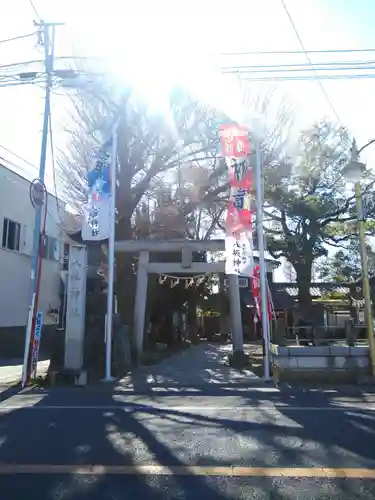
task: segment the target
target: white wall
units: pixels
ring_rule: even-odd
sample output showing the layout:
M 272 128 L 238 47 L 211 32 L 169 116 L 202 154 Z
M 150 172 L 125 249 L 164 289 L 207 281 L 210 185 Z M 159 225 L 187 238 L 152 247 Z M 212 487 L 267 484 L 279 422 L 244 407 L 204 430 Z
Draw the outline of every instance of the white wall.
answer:
M 33 228 L 35 211 L 31 204 L 29 197 L 29 181 L 0 165 L 0 327 L 11 326 L 25 326 L 28 312 Z M 39 308 L 46 313 L 49 309 L 59 307 L 59 282 L 60 262 L 44 259 L 43 262 Z M 2 241 L 4 217 L 21 224 L 20 247 L 19 252 L 2 248 Z M 46 224 L 46 234 L 61 240 L 61 227 L 55 197 L 48 195 L 48 212 Z

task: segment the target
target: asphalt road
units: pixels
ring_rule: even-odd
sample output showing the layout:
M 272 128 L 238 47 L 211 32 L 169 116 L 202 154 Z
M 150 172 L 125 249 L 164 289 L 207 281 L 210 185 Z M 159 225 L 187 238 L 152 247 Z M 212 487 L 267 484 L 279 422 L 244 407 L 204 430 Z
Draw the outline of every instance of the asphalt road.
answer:
M 124 390 L 60 389 L 14 394 L 5 390 L 0 405 L 0 499 L 59 500 L 181 499 L 244 499 L 275 500 L 334 499 L 347 500 L 375 498 L 375 393 L 352 390 L 304 390 L 283 388 L 279 390 L 270 387 L 221 389 L 210 392 L 187 388 L 159 389 L 146 396 Z

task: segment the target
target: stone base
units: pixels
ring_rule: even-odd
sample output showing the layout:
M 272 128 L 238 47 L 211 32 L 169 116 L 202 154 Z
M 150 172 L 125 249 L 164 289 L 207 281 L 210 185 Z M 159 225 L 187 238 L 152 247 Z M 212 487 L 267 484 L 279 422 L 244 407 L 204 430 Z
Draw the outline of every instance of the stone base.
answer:
M 230 366 L 238 370 L 241 370 L 250 366 L 250 357 L 242 351 L 233 351 L 228 357 L 228 361 Z
M 356 383 L 362 378 L 370 374 L 370 367 L 368 351 L 368 347 L 328 346 L 304 347 L 300 346 L 296 347 L 282 347 L 275 345 L 271 345 L 271 355 L 272 371 L 275 381 L 301 381 L 305 382 L 316 381 L 327 383 Z
M 65 369 L 49 373 L 48 381 L 50 385 L 54 385 L 83 386 L 87 386 L 87 372 L 84 370 L 76 370 Z
M 273 367 L 273 375 L 275 383 L 284 382 L 306 383 L 307 384 L 311 383 L 334 384 L 357 384 L 370 385 L 364 382 L 359 382 L 364 378 L 361 372 L 355 371 L 331 370 L 315 370 L 311 369 L 307 370 L 278 370 L 277 367 Z

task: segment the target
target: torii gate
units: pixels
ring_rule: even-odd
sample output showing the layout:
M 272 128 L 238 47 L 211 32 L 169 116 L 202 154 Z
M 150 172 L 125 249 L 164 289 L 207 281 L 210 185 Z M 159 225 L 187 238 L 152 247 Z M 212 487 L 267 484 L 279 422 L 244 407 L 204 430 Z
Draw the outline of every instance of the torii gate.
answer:
M 166 241 L 144 240 L 128 240 L 115 242 L 115 252 L 124 252 L 139 253 L 134 311 L 134 324 L 137 352 L 139 356 L 142 351 L 144 334 L 148 279 L 148 274 L 200 274 L 225 273 L 225 262 L 192 262 L 192 255 L 194 251 L 225 251 L 225 239 L 209 240 L 175 240 Z M 234 351 L 243 351 L 243 336 L 238 275 L 228 275 L 228 281 L 230 308 L 231 326 Z M 181 262 L 176 263 L 156 262 L 149 262 L 150 252 L 156 253 L 161 252 L 181 252 Z M 276 265 L 272 262 L 267 262 L 268 269 L 273 269 Z

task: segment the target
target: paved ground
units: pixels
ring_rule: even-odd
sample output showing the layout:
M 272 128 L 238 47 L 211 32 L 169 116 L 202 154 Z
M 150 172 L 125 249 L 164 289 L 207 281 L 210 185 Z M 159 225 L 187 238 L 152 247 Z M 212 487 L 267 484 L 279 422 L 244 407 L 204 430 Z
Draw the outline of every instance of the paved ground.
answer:
M 235 384 L 244 383 L 249 384 L 254 383 L 259 383 L 259 378 L 250 371 L 246 370 L 239 372 L 225 365 L 225 359 L 231 351 L 231 346 L 225 345 L 201 343 L 199 345 L 186 350 L 175 356 L 166 359 L 157 365 L 150 367 L 145 367 L 132 376 L 125 377 L 121 382 L 130 386 L 137 390 L 142 390 L 158 386 L 174 386 L 183 387 L 190 386 L 199 387 L 204 386 L 210 388 L 214 384 L 218 386 L 225 384 L 231 385 Z
M 171 359 L 171 364 L 187 367 L 186 379 L 178 375 L 180 385 L 174 382 L 167 364 L 150 369 L 154 380 L 159 376 L 159 383 L 145 383 L 141 391 L 124 382 L 115 388 L 33 390 L 16 394 L 10 390 L 3 392 L 0 407 L 0 498 L 40 500 L 117 500 L 130 498 L 151 499 L 235 499 L 278 500 L 330 499 L 341 500 L 367 499 L 375 497 L 375 392 L 351 388 L 337 390 L 277 388 L 260 383 L 246 387 L 233 381 L 231 375 L 223 375 L 221 383 L 209 381 L 192 386 L 195 362 L 199 373 L 204 357 L 201 347 L 182 356 Z M 208 359 L 216 350 L 215 346 L 206 350 Z

